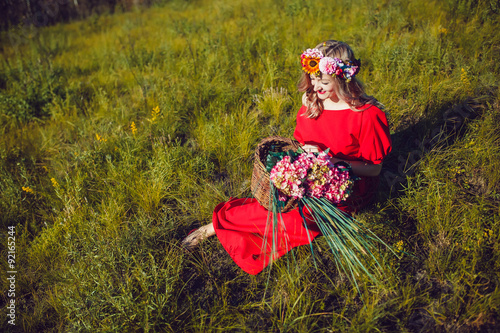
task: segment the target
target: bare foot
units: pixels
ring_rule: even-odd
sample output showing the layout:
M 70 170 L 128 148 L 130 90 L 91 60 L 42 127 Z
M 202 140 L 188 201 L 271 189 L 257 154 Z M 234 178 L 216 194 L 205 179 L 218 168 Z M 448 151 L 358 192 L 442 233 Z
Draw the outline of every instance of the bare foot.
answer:
M 215 235 L 215 231 L 212 223 L 209 224 L 201 227 L 190 234 L 182 241 L 181 246 L 188 250 L 192 250 L 195 247 L 203 240 L 211 236 Z

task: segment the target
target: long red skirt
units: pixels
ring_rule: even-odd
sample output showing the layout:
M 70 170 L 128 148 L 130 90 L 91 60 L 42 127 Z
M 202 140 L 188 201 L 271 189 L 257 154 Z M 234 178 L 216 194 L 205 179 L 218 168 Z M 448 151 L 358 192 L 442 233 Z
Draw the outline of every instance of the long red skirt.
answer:
M 213 214 L 213 224 L 217 237 L 225 249 L 237 265 L 246 272 L 253 275 L 260 273 L 270 262 L 282 256 L 295 247 L 308 244 L 321 233 L 319 229 L 308 212 L 304 209 L 305 222 L 298 208 L 278 216 L 279 220 L 273 234 L 273 218 L 272 213 L 263 208 L 254 198 L 233 198 L 228 201 L 217 205 Z M 342 211 L 349 213 L 360 208 L 368 203 L 373 191 L 368 191 L 369 188 L 374 189 L 374 180 L 369 180 L 365 178 L 365 182 L 359 182 L 353 192 L 358 194 L 352 196 L 347 204 L 336 206 Z M 273 250 L 273 236 L 275 248 Z
M 256 199 L 250 198 L 237 199 L 233 198 L 227 202 L 219 204 L 214 210 L 213 219 L 213 225 L 220 242 L 236 264 L 249 274 L 259 274 L 269 263 L 271 258 L 277 259 L 295 247 L 308 244 L 320 233 L 316 225 L 310 219 L 309 214 L 306 229 L 304 221 L 297 208 L 287 213 L 280 214 L 278 218 L 280 219 L 274 231 L 275 249 L 272 248 L 273 241 L 272 214 L 260 205 Z

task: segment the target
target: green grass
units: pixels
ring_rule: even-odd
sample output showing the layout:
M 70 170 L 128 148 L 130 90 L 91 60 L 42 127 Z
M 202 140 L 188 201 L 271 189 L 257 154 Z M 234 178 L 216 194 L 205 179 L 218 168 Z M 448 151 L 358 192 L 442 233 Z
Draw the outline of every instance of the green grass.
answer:
M 140 331 L 203 332 L 210 331 L 359 332 L 479 331 L 496 328 L 500 309 L 500 171 L 499 11 L 496 1 L 379 1 L 355 0 L 339 2 L 287 1 L 199 1 L 172 1 L 161 6 L 33 30 L 33 34 L 10 42 L 8 34 L 23 32 L 17 28 L 0 35 L 0 225 L 2 229 L 0 286 L 7 291 L 7 227 L 16 225 L 16 327 L 7 324 L 7 292 L 1 294 L 2 331 L 123 332 Z M 258 276 L 246 275 L 234 264 L 215 237 L 205 242 L 192 255 L 180 250 L 180 242 L 190 229 L 211 221 L 214 206 L 232 197 L 248 197 L 254 148 L 261 138 L 271 135 L 292 136 L 300 98 L 295 86 L 300 76 L 299 53 L 330 37 L 348 42 L 363 62 L 360 76 L 370 93 L 387 106 L 395 148 L 385 163 L 377 203 L 355 217 L 397 250 L 413 254 L 398 258 L 381 248 L 376 260 L 385 260 L 385 278 L 376 285 L 365 275 L 358 278 L 360 293 L 336 268 L 324 238 L 315 240 L 316 271 L 309 247 L 298 248 Z

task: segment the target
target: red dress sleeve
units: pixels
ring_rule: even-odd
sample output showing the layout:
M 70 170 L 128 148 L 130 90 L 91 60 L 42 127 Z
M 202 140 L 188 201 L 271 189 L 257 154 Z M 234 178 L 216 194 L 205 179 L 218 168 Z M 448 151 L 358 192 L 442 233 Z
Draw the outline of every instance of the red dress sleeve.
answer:
M 373 106 L 363 113 L 363 120 L 360 125 L 359 146 L 358 157 L 362 160 L 375 164 L 381 164 L 384 158 L 391 151 L 392 145 L 388 123 L 384 112 L 378 108 Z

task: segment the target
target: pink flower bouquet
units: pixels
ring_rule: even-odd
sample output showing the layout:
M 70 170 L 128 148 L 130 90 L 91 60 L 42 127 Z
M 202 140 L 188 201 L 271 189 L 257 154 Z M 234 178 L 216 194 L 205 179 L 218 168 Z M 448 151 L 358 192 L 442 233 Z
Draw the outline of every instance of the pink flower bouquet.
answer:
M 270 173 L 270 179 L 278 191 L 280 201 L 286 201 L 292 198 L 301 200 L 304 196 L 318 198 L 325 198 L 334 203 L 338 203 L 347 199 L 351 192 L 354 178 L 350 176 L 350 168 L 343 164 L 333 164 L 327 152 L 323 152 L 316 154 L 303 152 L 293 161 L 291 155 L 284 156 L 272 169 Z
M 306 153 L 299 147 L 296 152 L 292 150 L 284 151 L 269 151 L 266 160 L 266 169 L 269 174 L 270 193 L 268 197 L 270 214 L 268 224 L 273 236 L 273 250 L 277 229 L 287 230 L 284 226 L 279 226 L 282 222 L 281 214 L 282 208 L 291 201 L 295 201 L 302 217 L 306 228 L 308 223 L 304 212 L 306 208 L 321 231 L 328 246 L 334 255 L 339 272 L 344 272 L 351 281 L 357 286 L 356 277 L 363 273 L 370 277 L 373 281 L 377 281 L 376 274 L 372 274 L 370 267 L 381 273 L 382 269 L 381 265 L 374 254 L 378 246 L 383 245 L 392 251 L 392 249 L 361 223 L 336 207 L 336 204 L 346 200 L 351 194 L 354 183 L 358 178 L 352 174 L 351 168 L 346 162 L 332 163 L 327 151 L 316 153 Z M 375 265 L 367 263 L 369 257 Z

